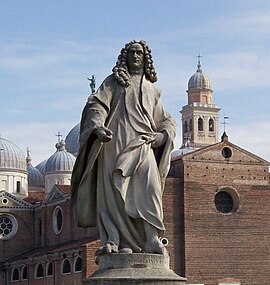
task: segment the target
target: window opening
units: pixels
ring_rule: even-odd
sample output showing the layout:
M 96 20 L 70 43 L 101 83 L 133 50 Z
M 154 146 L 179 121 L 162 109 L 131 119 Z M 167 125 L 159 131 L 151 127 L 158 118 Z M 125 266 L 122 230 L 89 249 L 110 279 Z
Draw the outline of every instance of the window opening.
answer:
M 219 212 L 224 213 L 228 213 L 232 212 L 234 206 L 234 202 L 232 197 L 228 192 L 224 191 L 221 191 L 217 193 L 215 197 L 215 202 L 216 208 Z
M 82 258 L 81 257 L 77 257 L 75 261 L 75 267 L 74 271 L 77 272 L 81 272 L 82 270 Z
M 36 273 L 36 278 L 43 278 L 44 276 L 44 272 L 42 264 L 38 264 L 37 266 Z
M 204 119 L 200 118 L 198 120 L 198 131 L 203 131 L 203 120 Z
M 209 131 L 214 131 L 214 121 L 211 117 L 209 120 Z
M 21 183 L 22 182 L 18 181 L 16 183 L 16 193 L 20 193 L 21 187 Z
M 19 269 L 18 268 L 14 268 L 12 275 L 12 281 L 19 281 Z
M 28 278 L 28 267 L 26 266 L 24 266 L 22 272 L 22 280 L 27 280 Z
M 70 261 L 67 259 L 66 258 L 63 262 L 62 269 L 62 274 L 66 274 L 71 273 L 71 268 Z
M 48 277 L 53 276 L 53 263 L 51 260 L 47 265 L 47 275 Z

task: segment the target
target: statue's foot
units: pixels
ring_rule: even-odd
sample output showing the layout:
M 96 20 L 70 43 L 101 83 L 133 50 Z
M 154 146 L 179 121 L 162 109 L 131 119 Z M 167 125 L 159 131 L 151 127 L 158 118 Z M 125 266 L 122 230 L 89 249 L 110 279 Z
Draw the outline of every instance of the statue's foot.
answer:
M 119 248 L 119 252 L 117 253 L 133 253 L 133 251 L 128 243 L 122 242 L 121 241 Z
M 107 242 L 105 246 L 106 250 L 107 255 L 108 254 L 113 253 L 117 253 L 118 251 L 118 247 L 115 243 L 111 242 Z
M 125 247 L 126 248 L 121 248 L 119 251 L 119 253 L 127 253 L 125 254 L 129 253 L 133 253 L 133 250 L 131 248 Z
M 165 256 L 168 256 L 168 252 L 164 245 L 163 245 L 159 239 L 154 239 L 146 242 L 145 251 L 147 253 L 152 253 L 161 254 Z
M 95 253 L 96 256 L 100 256 L 105 254 L 116 253 L 118 252 L 118 247 L 115 243 L 111 242 L 107 242 L 104 246 L 100 247 Z

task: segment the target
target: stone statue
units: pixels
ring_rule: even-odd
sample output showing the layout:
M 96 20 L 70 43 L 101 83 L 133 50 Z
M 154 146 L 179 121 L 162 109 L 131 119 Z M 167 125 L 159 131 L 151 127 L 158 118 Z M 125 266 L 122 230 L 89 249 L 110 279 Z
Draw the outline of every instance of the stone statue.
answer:
M 72 189 L 73 197 L 77 207 L 78 225 L 82 227 L 98 226 L 102 246 L 96 253 L 100 255 L 107 253 L 139 253 L 144 252 L 149 253 L 168 254 L 160 239 L 165 229 L 163 222 L 162 195 L 165 181 L 170 166 L 170 153 L 173 148 L 173 140 L 175 136 L 175 123 L 171 116 L 164 110 L 160 100 L 160 94 L 153 84 L 157 79 L 150 50 L 145 41 L 138 41 L 133 40 L 125 45 L 120 54 L 112 74 L 107 77 L 96 92 L 90 96 L 83 111 L 80 130 L 80 148 L 72 176 Z
M 96 84 L 95 77 L 93 74 L 91 78 L 87 78 L 90 82 L 89 87 L 90 85 L 91 92 L 92 94 L 95 93 L 95 88 Z

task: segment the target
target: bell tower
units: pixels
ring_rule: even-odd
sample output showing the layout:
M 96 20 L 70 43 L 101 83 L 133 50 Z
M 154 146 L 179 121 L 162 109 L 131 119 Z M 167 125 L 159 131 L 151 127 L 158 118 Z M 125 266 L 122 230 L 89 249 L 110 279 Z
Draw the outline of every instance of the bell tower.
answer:
M 188 90 L 186 91 L 188 96 L 188 104 L 182 108 L 181 112 L 182 116 L 182 141 L 184 146 L 188 144 L 194 148 L 194 149 L 198 149 L 205 146 L 219 142 L 219 117 L 218 113 L 221 109 L 216 105 L 212 103 L 212 90 L 211 83 L 207 75 L 202 72 L 201 64 L 200 60 L 201 56 L 199 54 L 198 59 L 197 70 L 190 78 L 188 82 Z

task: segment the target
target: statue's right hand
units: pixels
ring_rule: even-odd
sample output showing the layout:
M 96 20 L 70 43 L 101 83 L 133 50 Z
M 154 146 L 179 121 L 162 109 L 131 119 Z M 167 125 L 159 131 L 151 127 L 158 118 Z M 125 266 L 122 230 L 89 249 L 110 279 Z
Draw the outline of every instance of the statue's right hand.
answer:
M 109 142 L 112 138 L 113 133 L 110 129 L 103 127 L 99 127 L 94 130 L 94 132 L 98 138 L 99 139 L 103 142 Z

